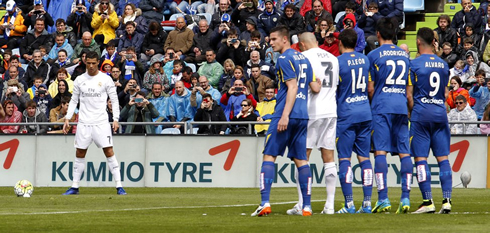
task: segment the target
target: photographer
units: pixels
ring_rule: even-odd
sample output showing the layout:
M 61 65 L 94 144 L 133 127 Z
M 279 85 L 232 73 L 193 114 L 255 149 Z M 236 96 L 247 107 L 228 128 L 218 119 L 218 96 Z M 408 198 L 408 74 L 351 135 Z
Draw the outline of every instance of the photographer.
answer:
M 134 79 L 135 79 L 138 85 L 142 87 L 142 83 L 144 72 L 145 72 L 143 64 L 139 61 L 137 60 L 137 56 L 134 47 L 129 47 L 125 50 L 123 49 L 120 54 L 121 58 L 121 59 L 118 65 L 120 69 L 121 73 L 125 80 Z
M 462 82 L 460 78 L 457 76 L 455 76 L 450 79 L 449 93 L 446 102 L 450 109 L 455 109 L 456 105 L 455 101 L 457 96 L 462 95 L 466 98 L 466 102 L 470 101 L 470 96 L 468 90 L 465 90 L 467 89 L 460 87 L 462 86 Z
M 191 107 L 197 107 L 201 105 L 201 101 L 203 100 L 203 96 L 207 94 L 211 95 L 212 99 L 218 100 L 217 99 L 221 98 L 221 95 L 218 90 L 214 88 L 210 85 L 207 77 L 205 76 L 200 76 L 198 80 L 198 86 L 194 86 L 191 93 L 190 100 Z
M 92 20 L 92 16 L 93 17 L 91 13 L 87 11 L 87 9 L 85 5 L 85 0 L 76 0 L 76 6 L 73 10 L 70 15 L 68 15 L 66 22 L 67 25 L 73 28 L 73 32 L 75 32 L 77 40 L 78 40 L 82 39 L 82 35 L 86 32 L 92 33 L 93 29 L 91 25 Z
M 49 118 L 49 114 L 52 107 L 56 107 L 58 105 L 54 105 L 55 102 L 53 98 L 51 97 L 45 84 L 41 84 L 37 90 L 35 91 L 35 95 L 33 99 L 36 104 L 38 109 L 44 114 Z M 56 97 L 61 98 L 66 94 L 66 95 L 71 97 L 71 95 L 68 91 L 67 83 L 65 80 L 61 80 L 58 85 L 59 89 L 59 91 Z M 60 90 L 60 86 L 64 86 L 62 87 L 66 90 Z
M 158 110 L 154 107 L 152 103 L 147 100 L 144 92 L 139 91 L 135 95 L 124 107 L 121 111 L 120 116 L 122 119 L 126 119 L 127 122 L 152 122 L 152 118 L 158 118 L 159 114 Z M 151 125 L 127 125 L 125 129 L 125 134 L 155 134 L 155 126 Z
M 136 94 L 136 93 L 140 91 L 140 87 L 135 79 L 130 79 L 126 84 L 124 89 L 122 92 L 118 93 L 118 97 L 120 106 L 123 107 L 130 102 L 130 101 Z
M 257 1 L 251 0 L 242 0 L 242 3 L 235 8 L 231 16 L 232 20 L 233 21 L 235 25 L 237 25 L 240 31 L 245 31 L 246 29 L 246 20 L 253 16 L 256 18 L 262 13 L 261 11 L 257 9 Z
M 234 61 L 236 65 L 237 64 L 240 65 L 244 63 L 244 58 L 246 58 L 245 51 L 246 42 L 245 41 L 241 41 L 238 39 L 238 35 L 237 30 L 233 29 L 230 29 L 227 34 L 227 38 L 221 41 L 222 45 L 219 49 L 216 58 L 218 62 L 223 63 L 226 59 L 230 59 Z
M 477 84 L 472 87 L 469 92 L 470 97 L 474 98 L 476 101 L 475 106 L 474 104 L 474 109 L 477 115 L 478 120 L 481 120 L 486 106 L 490 101 L 490 79 L 486 79 L 485 76 L 485 72 L 482 70 L 478 70 L 476 73 Z
M 54 21 L 50 14 L 45 10 L 43 5 L 42 0 L 34 0 L 34 8 L 25 16 L 24 21 L 24 25 L 29 28 L 29 27 L 34 28 L 35 24 L 35 21 L 39 18 L 40 18 L 44 19 L 45 23 L 45 29 L 48 29 L 48 26 L 54 26 Z
M 253 96 L 250 93 L 244 84 L 242 80 L 236 80 L 233 85 L 226 94 L 223 95 L 220 100 L 220 103 L 225 106 L 224 112 L 226 117 L 228 121 L 236 116 L 241 110 L 241 102 L 245 99 L 250 99 L 254 108 L 256 107 L 257 103 Z
M 223 110 L 219 104 L 213 100 L 213 98 L 209 93 L 204 93 L 203 96 L 202 102 L 194 117 L 194 122 L 201 122 L 226 121 L 226 118 Z M 226 125 L 199 125 L 198 134 L 224 134 L 227 127 Z
M 366 46 L 364 31 L 358 27 L 357 28 L 356 21 L 354 14 L 351 13 L 346 15 L 344 21 L 343 20 L 344 26 L 342 31 L 346 29 L 354 29 L 354 30 L 357 34 L 357 41 L 355 49 L 356 52 L 358 52 L 362 53 L 364 49 Z
M 24 90 L 17 79 L 11 79 L 7 81 L 7 85 L 4 89 L 4 94 L 1 99 L 1 102 L 4 102 L 5 100 L 9 100 L 13 102 L 16 106 L 20 112 L 23 112 L 27 101 L 31 99 L 28 93 L 24 92 Z

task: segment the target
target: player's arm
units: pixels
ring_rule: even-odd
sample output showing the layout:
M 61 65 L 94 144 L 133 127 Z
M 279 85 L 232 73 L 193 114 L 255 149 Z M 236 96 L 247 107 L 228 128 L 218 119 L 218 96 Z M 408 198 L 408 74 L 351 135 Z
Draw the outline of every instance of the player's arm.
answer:
M 278 132 L 281 132 L 287 130 L 289 119 L 290 112 L 291 112 L 295 102 L 298 89 L 297 83 L 297 79 L 290 79 L 285 82 L 285 83 L 288 89 L 284 109 L 281 117 L 278 123 Z
M 315 93 L 319 93 L 321 89 L 321 82 L 319 78 L 318 80 L 313 72 L 313 77 L 312 82 L 309 83 L 309 86 L 312 92 Z
M 408 84 L 406 87 L 406 92 L 408 112 L 409 117 L 410 117 L 412 109 L 413 109 L 414 102 L 413 99 L 413 87 L 411 77 L 415 77 L 414 76 L 409 70 Z
M 116 133 L 119 128 L 119 124 L 118 123 L 120 115 L 119 104 L 118 96 L 116 90 L 116 88 L 111 79 L 109 82 L 106 82 L 106 90 L 108 95 L 111 100 L 112 107 L 113 111 L 113 131 Z
M 69 126 L 69 122 L 73 115 L 79 100 L 80 89 L 79 88 L 79 82 L 75 81 L 73 86 L 74 88 L 72 94 L 72 95 L 68 108 L 67 113 L 65 116 L 65 121 L 63 126 L 63 130 L 64 134 L 67 134 L 70 128 Z
M 373 81 L 369 81 L 368 84 L 368 96 L 371 103 L 374 93 L 375 89 L 374 88 L 374 83 Z

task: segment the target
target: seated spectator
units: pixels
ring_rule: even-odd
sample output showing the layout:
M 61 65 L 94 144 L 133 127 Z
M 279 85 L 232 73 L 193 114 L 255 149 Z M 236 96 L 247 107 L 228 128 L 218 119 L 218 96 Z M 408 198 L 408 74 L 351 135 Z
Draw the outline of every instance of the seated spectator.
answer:
M 19 68 L 15 66 L 10 66 L 8 70 L 9 71 L 8 75 L 5 75 L 4 80 L 1 86 L 3 90 L 1 91 L 5 92 L 8 86 L 7 82 L 10 80 L 17 80 L 22 89 L 24 90 L 28 87 L 24 80 L 20 79 L 19 72 Z
M 258 30 L 257 25 L 257 18 L 252 16 L 246 20 L 245 26 L 246 24 L 246 29 L 241 31 L 239 38 L 242 40 L 245 40 L 247 44 L 251 41 L 251 34 L 256 31 L 260 33 Z M 264 42 L 262 38 L 260 36 L 261 40 L 260 42 L 262 43 Z
M 290 37 L 299 35 L 299 33 L 304 31 L 305 30 L 305 26 L 303 18 L 297 10 L 297 8 L 293 5 L 295 4 L 289 4 L 284 7 L 284 14 L 281 15 L 278 25 L 283 25 L 287 27 L 289 31 Z
M 481 35 L 475 32 L 475 28 L 474 28 L 473 24 L 470 23 L 464 26 L 465 31 L 461 34 L 461 42 L 465 42 L 463 41 L 467 38 L 471 38 L 473 42 L 473 46 L 478 49 L 480 47 Z M 462 43 L 461 43 L 462 45 L 464 44 Z
M 230 87 L 234 86 L 234 82 L 237 80 L 242 80 L 243 83 L 246 83 L 248 79 L 248 78 L 245 74 L 245 72 L 243 68 L 241 66 L 237 65 L 234 69 L 233 72 L 233 76 L 230 82 L 230 86 L 226 91 L 227 93 Z M 224 89 L 226 89 L 225 87 Z
M 265 57 L 265 53 L 267 48 L 265 44 L 262 42 L 261 37 L 262 39 L 260 32 L 256 31 L 253 31 L 250 36 L 251 36 L 250 40 L 249 40 L 245 49 L 245 56 L 246 58 L 250 57 L 250 53 L 253 51 L 258 51 L 259 53 L 260 57 L 264 58 Z
M 463 95 L 457 96 L 455 102 L 457 107 L 453 109 L 448 113 L 448 122 L 471 121 L 477 121 L 477 117 L 474 111 L 467 102 L 467 100 Z M 451 134 L 477 134 L 477 124 L 450 124 Z
M 276 104 L 275 91 L 273 86 L 267 86 L 265 90 L 265 97 L 261 102 L 257 103 L 257 108 L 255 109 L 259 112 L 259 117 L 257 119 L 258 122 L 263 122 L 265 121 L 270 122 L 272 118 Z M 257 125 L 256 124 L 255 129 L 258 134 L 265 134 L 269 127 L 268 123 L 263 125 Z
M 318 20 L 322 19 L 326 19 L 330 17 L 333 18 L 331 14 L 327 11 L 324 8 L 322 1 L 318 0 L 314 0 L 312 4 L 313 9 L 306 12 L 304 16 L 304 20 L 306 25 L 306 30 L 310 32 L 313 32 L 316 27 Z
M 170 32 L 165 42 L 164 47 L 165 52 L 169 46 L 175 50 L 175 55 L 182 58 L 185 53 L 187 53 L 192 46 L 193 42 L 194 33 L 191 29 L 187 28 L 186 22 L 183 17 L 178 17 L 176 23 L 175 29 Z
M 164 16 L 162 12 L 163 12 L 163 1 L 151 0 L 141 0 L 139 4 L 139 8 L 142 10 L 142 16 L 146 18 L 148 22 L 149 21 L 160 21 L 162 20 Z
M 481 120 L 483 116 L 483 112 L 485 111 L 485 108 L 490 101 L 490 79 L 485 79 L 485 72 L 482 70 L 478 70 L 476 73 L 477 85 L 475 85 L 470 89 L 469 93 L 470 97 L 474 98 L 476 101 L 474 108 L 475 112 L 477 115 L 478 120 Z
M 52 44 L 52 39 L 50 34 L 46 31 L 45 26 L 44 19 L 40 18 L 41 19 L 36 19 L 34 28 L 28 32 L 21 42 L 20 45 L 20 53 L 26 61 L 31 61 L 33 58 L 33 52 L 38 49 L 41 45 L 45 45 L 51 48 Z
M 149 70 L 145 73 L 143 80 L 143 88 L 147 89 L 148 90 L 152 90 L 153 84 L 157 83 L 161 84 L 163 88 L 163 92 L 167 93 L 170 89 L 170 87 L 168 79 L 165 74 L 164 69 L 163 71 L 162 61 L 156 57 L 153 57 L 150 62 L 150 66 Z
M 129 102 L 136 94 L 138 92 L 141 90 L 140 87 L 135 79 L 129 79 L 126 83 L 126 84 L 123 91 L 119 92 L 118 95 L 119 105 L 122 107 L 126 106 Z
M 138 86 L 142 87 L 142 83 L 144 72 L 144 68 L 143 64 L 139 61 L 137 59 L 137 55 L 135 52 L 135 48 L 133 47 L 128 47 L 125 52 L 124 50 L 120 52 L 121 59 L 118 65 L 117 65 L 120 69 L 123 76 L 125 80 L 134 79 L 137 81 Z
M 230 59 L 226 59 L 224 62 L 224 71 L 220 78 L 218 85 L 218 89 L 221 93 L 222 94 L 226 93 L 231 86 L 231 79 L 233 78 L 235 66 L 234 62 Z
M 58 59 L 58 53 L 62 48 L 67 54 L 67 59 L 71 59 L 71 58 L 73 54 L 73 50 L 72 46 L 68 43 L 68 39 L 65 39 L 65 36 L 62 34 L 56 34 L 55 44 L 51 49 L 48 55 L 48 63 L 52 64 L 52 63 Z
M 302 1 L 298 1 L 298 3 L 294 3 L 299 10 L 300 14 L 304 16 L 309 11 L 313 9 L 313 2 L 315 1 L 309 0 L 306 0 Z M 329 0 L 320 0 L 324 9 L 331 14 L 332 14 L 332 2 Z
M 446 100 L 446 104 L 451 108 L 449 109 L 455 109 L 453 108 L 457 107 L 455 102 L 457 96 L 462 95 L 466 98 L 467 103 L 469 99 L 470 100 L 469 92 L 465 89 L 460 86 L 462 86 L 462 82 L 460 78 L 457 76 L 455 76 L 450 79 L 449 93 L 448 96 Z
M 159 113 L 159 117 L 153 118 L 153 122 L 159 122 L 166 121 L 168 120 L 164 117 L 167 116 L 168 108 L 167 103 L 168 105 L 168 94 L 164 93 L 162 89 L 163 88 L 161 84 L 159 83 L 154 83 L 152 87 L 151 91 L 146 98 L 147 98 L 150 103 L 152 103 Z M 162 130 L 163 126 L 159 125 L 155 127 L 155 132 L 156 134 L 160 134 Z
M 258 117 L 257 116 L 254 112 L 254 108 L 250 99 L 243 99 L 240 106 L 241 106 L 240 112 L 234 117 L 230 119 L 231 122 L 236 121 L 247 121 L 256 122 Z M 233 123 L 230 129 L 231 129 L 231 134 L 249 134 L 249 130 L 248 132 L 249 126 L 247 125 L 233 125 Z M 255 127 L 255 125 L 254 124 L 251 125 L 252 132 L 252 134 Z
M 194 41 L 193 45 L 187 54 L 185 61 L 191 63 L 200 63 L 207 60 L 205 54 L 208 49 L 213 49 L 216 45 L 218 39 L 218 35 L 214 31 L 209 29 L 209 25 L 205 19 L 199 20 L 199 31 L 194 34 L 193 42 Z
M 170 86 L 173 90 L 174 89 L 176 82 L 181 81 L 183 74 L 183 69 L 184 63 L 180 60 L 175 60 L 173 63 L 173 67 L 172 74 L 170 78 Z
M 140 61 L 145 62 L 150 61 L 154 56 L 158 59 L 162 59 L 164 52 L 162 44 L 164 44 L 167 38 L 167 34 L 162 28 L 156 21 L 152 21 L 149 25 L 149 32 L 145 34 L 141 48 Z
M 358 36 L 356 45 L 355 50 L 357 52 L 358 52 L 362 53 L 366 45 L 364 34 L 364 31 L 358 27 L 357 28 L 355 16 L 352 14 L 347 14 L 343 22 L 344 28 L 340 31 L 347 29 L 354 29 Z
M 251 67 L 251 74 L 250 78 L 246 83 L 247 88 L 249 91 L 254 97 L 254 99 L 258 100 L 258 102 L 261 102 L 265 97 L 265 93 L 267 85 L 268 86 L 273 86 L 273 81 L 269 78 L 261 74 L 261 68 L 258 64 L 253 64 Z
M 483 121 L 490 121 L 490 103 L 486 105 L 485 110 L 483 114 L 482 122 Z M 486 134 L 486 135 L 490 134 L 490 124 L 480 124 L 480 128 L 481 134 Z
M 458 56 L 453 50 L 450 43 L 448 42 L 444 42 L 444 43 L 442 46 L 443 53 L 441 54 L 441 58 L 448 63 L 449 68 L 453 68 L 458 59 Z
M 67 114 L 69 103 L 71 99 L 70 97 L 64 97 L 61 99 L 61 103 L 60 105 L 56 107 L 51 109 L 50 114 L 50 119 L 49 117 L 50 122 L 55 123 L 53 122 L 60 123 L 64 123 L 66 114 Z M 55 133 L 59 134 L 64 133 L 63 130 L 63 125 L 52 125 L 52 130 L 47 133 Z M 67 129 L 68 132 L 73 134 L 76 133 L 77 125 L 69 125 Z M 78 122 L 78 114 L 73 114 L 72 118 L 68 121 L 71 122 Z
M 240 34 L 240 30 L 231 22 L 231 16 L 226 13 L 222 15 L 221 20 L 221 24 L 217 26 L 214 30 L 214 32 L 218 35 L 218 39 L 216 40 L 220 41 L 218 44 L 217 48 L 220 49 L 225 43 L 222 41 L 225 40 L 229 37 L 229 33 L 234 29 L 233 34 L 236 34 L 236 39 L 238 39 L 238 35 Z
M 196 113 L 194 117 L 194 122 L 204 122 L 223 121 L 227 121 L 223 110 L 219 104 L 213 100 L 213 98 L 209 93 L 204 93 L 202 97 L 203 97 L 202 102 Z M 198 134 L 224 134 L 228 125 L 223 124 L 221 125 L 199 125 Z
M 52 17 L 45 9 L 43 5 L 43 1 L 41 0 L 34 0 L 34 6 L 32 10 L 25 15 L 24 20 L 24 26 L 34 28 L 37 19 L 44 19 L 45 23 L 45 29 L 48 29 L 48 26 L 54 26 L 54 22 Z
M 28 64 L 27 69 L 24 75 L 23 79 L 27 84 L 28 86 L 32 86 L 34 77 L 36 76 L 40 76 L 44 78 L 43 83 L 45 84 L 49 84 L 51 83 L 49 82 L 54 80 L 54 75 L 56 75 L 51 72 L 51 66 L 45 62 L 42 58 L 41 52 L 39 50 L 35 50 L 33 53 L 33 58 Z
M 276 77 L 275 72 L 275 67 L 270 64 L 266 63 L 265 62 L 265 61 L 261 59 L 260 54 L 258 51 L 252 51 L 250 54 L 250 60 L 248 60 L 246 64 L 246 68 L 245 72 L 248 77 L 250 77 L 251 73 L 251 68 L 253 64 L 258 64 L 261 68 L 261 74 L 272 79 L 274 81 Z
M 91 51 L 95 51 L 100 57 L 101 52 L 100 47 L 95 41 L 92 37 L 92 34 L 89 32 L 84 32 L 82 38 L 82 43 L 79 43 L 75 46 L 72 58 L 72 62 L 75 63 L 79 63 L 82 54 L 82 50 L 87 49 L 85 50 Z
M 126 80 L 124 78 L 121 74 L 119 67 L 115 66 L 113 66 L 111 70 L 111 77 L 114 82 L 115 86 L 116 86 L 116 90 L 118 94 L 122 91 L 126 84 Z
M 314 33 L 319 45 L 320 45 L 324 44 L 326 37 L 334 32 L 335 32 L 335 27 L 333 24 L 333 19 L 329 18 L 330 19 L 320 19 L 318 22 L 316 29 Z
M 58 107 L 61 103 L 63 98 L 71 98 L 72 95 L 70 91 L 70 86 L 67 81 L 67 80 L 60 79 L 59 81 L 58 79 L 58 93 L 54 96 L 52 101 L 51 108 Z
M 230 59 L 236 62 L 236 64 L 243 64 L 246 59 L 245 50 L 246 42 L 238 39 L 237 31 L 234 29 L 230 29 L 227 34 L 227 38 L 222 40 L 221 42 L 222 46 L 219 49 L 217 54 L 217 58 L 218 62 L 223 63 L 226 59 Z
M 455 64 L 453 68 L 450 69 L 450 73 L 449 77 L 451 77 L 458 76 L 462 81 L 463 82 L 467 80 L 469 76 L 468 74 L 469 68 L 469 66 L 465 64 L 466 63 L 462 60 L 458 60 Z
M 472 23 L 473 24 L 475 28 L 480 28 L 482 23 L 481 16 L 477 10 L 472 4 L 471 0 L 461 0 L 462 10 L 458 11 L 453 17 L 451 24 L 451 28 L 455 29 L 460 35 L 464 34 L 464 26 L 468 24 L 468 23 Z
M 195 112 L 191 109 L 190 100 L 190 92 L 184 86 L 183 81 L 178 81 L 175 85 L 175 94 L 171 96 L 168 101 L 168 112 L 167 119 L 171 122 L 186 122 L 193 119 Z M 181 134 L 185 133 L 183 125 L 177 124 L 172 126 L 172 127 L 180 130 Z
M 15 55 L 12 55 L 10 59 L 10 62 L 9 67 L 10 67 L 14 66 L 18 68 L 18 77 L 22 80 L 25 73 L 25 70 L 23 69 L 19 60 L 19 56 Z M 3 77 L 4 80 L 8 80 L 10 75 L 9 74 L 9 69 L 7 69 L 6 72 Z
M 376 29 L 376 22 L 382 17 L 380 13 L 378 11 L 378 6 L 376 2 L 371 2 L 368 7 L 368 11 L 361 15 L 358 22 L 357 26 L 363 30 L 364 32 L 365 39 L 366 43 L 365 54 L 367 54 L 371 51 L 377 48 L 377 44 L 379 44 L 377 39 L 376 32 L 375 27 Z M 456 41 L 455 46 L 457 43 Z
M 125 28 L 127 23 L 131 21 L 134 23 L 135 31 L 135 32 L 140 34 L 144 36 L 148 31 L 148 24 L 147 19 L 142 16 L 142 12 L 141 9 L 137 8 L 136 7 L 133 3 L 127 3 L 124 9 L 124 13 L 123 14 L 119 16 L 119 26 L 116 30 L 116 38 L 121 38 L 126 31 Z
M 30 98 L 29 94 L 25 92 L 23 88 L 17 79 L 11 79 L 7 81 L 7 85 L 4 88 L 4 93 L 1 98 L 1 102 L 8 100 L 12 101 L 16 106 L 16 109 L 18 109 L 18 111 L 23 112 L 25 108 L 26 104 L 26 102 L 31 99 Z
M 253 107 L 256 107 L 257 103 L 244 84 L 242 80 L 236 80 L 233 85 L 228 92 L 221 97 L 220 102 L 225 108 L 224 109 L 225 115 L 228 121 L 234 118 L 241 110 L 241 106 L 240 108 L 241 102 L 245 99 L 250 99 Z
M 371 0 L 368 2 L 376 1 L 379 9 L 379 12 L 383 18 L 391 18 L 396 19 L 397 23 L 394 25 L 398 25 L 403 23 L 403 15 L 404 7 L 403 9 L 404 1 L 405 0 L 382 1 L 384 0 Z
M 197 108 L 201 105 L 202 99 L 204 95 L 206 93 L 211 95 L 212 99 L 220 99 L 221 95 L 219 91 L 211 86 L 209 83 L 208 78 L 205 76 L 200 76 L 198 81 L 200 85 L 198 86 L 193 86 L 190 98 L 191 107 Z
M 52 102 L 53 104 L 53 99 L 49 94 L 48 90 L 45 84 L 41 84 L 36 92 L 34 97 L 33 100 L 36 104 L 38 109 L 44 114 L 45 114 L 47 118 L 49 115 L 50 109 L 53 107 Z
M 332 54 L 337 57 L 340 56 L 339 45 L 339 40 L 335 37 L 334 33 L 331 33 L 326 36 L 324 43 L 319 46 L 322 49 Z
M 95 11 L 92 18 L 91 25 L 94 30 L 93 34 L 93 38 L 100 47 L 117 37 L 116 36 L 115 30 L 119 25 L 118 15 L 115 11 L 114 5 L 107 0 L 103 0 L 94 7 Z M 100 50 L 98 54 L 100 57 Z
M 86 71 L 86 53 L 90 51 L 88 49 L 84 49 L 80 54 L 79 58 L 80 56 L 79 62 L 75 63 L 74 64 L 75 67 L 72 74 L 72 80 L 74 80 L 80 75 L 84 74 Z
M 202 63 L 198 71 L 199 75 L 207 77 L 211 86 L 215 88 L 219 87 L 218 86 L 219 79 L 223 73 L 223 69 L 222 65 L 218 62 L 216 60 L 216 55 L 214 51 L 215 50 L 209 49 L 205 51 L 206 57 L 206 63 Z
M 85 5 L 85 0 L 76 0 L 76 6 L 72 11 L 70 15 L 68 16 L 66 21 L 67 25 L 72 27 L 73 28 L 73 32 L 75 32 L 76 38 L 78 40 L 82 39 L 83 35 L 87 32 L 90 33 L 90 38 L 92 38 L 92 35 L 93 29 L 91 25 L 92 20 L 93 16 L 88 10 L 87 12 L 87 8 Z M 75 54 L 77 54 L 76 51 L 77 51 L 75 48 Z
M 17 108 L 15 104 L 10 100 L 6 100 L 1 102 L 3 103 L 2 107 L 4 109 L 0 109 L 0 116 L 4 115 L 2 116 L 4 117 L 0 117 L 0 122 L 3 123 L 20 123 L 22 118 L 22 114 Z M 0 133 L 7 134 L 13 134 L 18 132 L 19 130 L 19 125 L 8 125 L 10 126 L 3 125 L 5 126 L 0 126 Z
M 439 44 L 442 47 L 445 42 L 448 42 L 453 52 L 456 52 L 456 50 L 458 46 L 458 36 L 457 31 L 453 28 L 450 27 L 451 21 L 450 17 L 445 14 L 443 14 L 438 17 L 437 22 L 438 27 L 433 30 L 437 32 L 439 39 Z
M 152 103 L 147 100 L 144 92 L 140 91 L 136 93 L 135 97 L 130 100 L 127 105 L 125 105 L 120 114 L 121 118 L 126 119 L 127 122 L 153 122 L 152 119 L 157 118 L 159 114 L 158 110 L 154 107 Z M 125 134 L 155 134 L 155 127 L 152 125 L 127 125 L 125 129 Z
M 72 27 L 68 26 L 66 26 L 66 23 L 64 19 L 60 18 L 56 20 L 56 30 L 55 32 L 51 34 L 53 39 L 53 45 L 55 42 L 57 33 L 58 34 L 63 34 L 68 41 L 68 42 L 72 47 L 73 48 L 75 47 L 77 43 L 77 39 Z
M 13 0 L 8 0 L 6 7 L 6 12 L 4 16 L 0 20 L 2 22 L 9 22 L 8 25 L 0 25 L 0 34 L 3 38 L 0 38 L 0 46 L 7 45 L 7 49 L 11 50 L 19 47 L 19 45 L 26 33 L 28 28 L 23 24 L 24 20 L 23 14 L 21 10 L 16 6 L 16 2 Z
M 253 16 L 256 20 L 257 18 L 261 12 L 261 11 L 257 9 L 257 2 L 252 0 L 242 0 L 242 3 L 237 6 L 233 11 L 231 17 L 231 18 L 233 22 L 239 29 L 242 32 L 246 30 L 246 20 Z
M 121 58 L 116 50 L 116 47 L 115 40 L 111 40 L 106 46 L 106 47 L 103 53 L 102 53 L 100 61 L 101 63 L 105 61 L 105 60 L 109 60 L 114 64 L 118 64 Z
M 109 76 L 110 76 L 112 69 L 113 66 L 114 68 L 114 65 L 111 60 L 107 60 L 109 59 L 106 60 L 105 59 L 100 67 L 100 72 Z
M 265 42 L 269 43 L 269 40 L 270 30 L 278 25 L 281 15 L 276 9 L 274 5 L 274 1 L 272 0 L 265 0 L 264 2 L 265 8 L 264 12 L 260 14 L 259 14 L 257 22 L 258 24 L 258 29 L 264 38 Z
M 192 75 L 194 74 L 193 72 L 191 67 L 187 66 L 182 69 L 182 76 L 181 81 L 183 81 L 185 87 L 190 90 L 193 88 L 191 80 Z M 196 72 L 195 74 L 198 75 Z M 174 94 L 173 92 L 172 94 Z
M 0 74 L 5 72 L 10 66 L 10 60 L 12 56 L 12 51 L 8 49 L 5 49 L 4 48 L 2 57 L 0 57 Z
M 136 55 L 141 53 L 141 48 L 144 38 L 144 34 L 141 34 L 135 31 L 135 23 L 129 20 L 126 24 L 125 31 L 121 36 L 119 39 L 119 43 L 117 47 L 117 50 L 119 54 L 122 50 L 122 49 L 130 47 L 134 47 Z
M 58 69 L 55 81 L 50 84 L 48 88 L 48 91 L 51 96 L 56 96 L 58 93 L 59 86 L 60 80 L 65 80 L 68 88 L 68 90 L 71 94 L 73 91 L 73 82 L 71 79 L 71 77 L 65 68 Z
M 26 108 L 23 112 L 23 116 L 21 122 L 24 123 L 37 123 L 48 122 L 47 116 L 38 109 L 36 104 L 33 100 L 29 100 L 26 104 Z M 32 125 L 22 126 L 19 132 L 21 133 L 32 134 L 43 134 L 47 132 L 48 130 L 48 125 L 39 125 L 39 133 L 37 130 L 37 126 L 38 125 L 34 124 Z
M 29 88 L 28 88 L 26 92 L 30 95 L 30 99 L 32 99 L 37 95 L 37 91 L 39 87 L 42 83 L 43 82 L 43 78 L 39 76 L 38 76 L 34 78 L 34 80 L 33 85 Z
M 477 70 L 483 70 L 488 78 L 489 76 L 490 78 L 490 68 L 486 63 L 479 61 L 478 53 L 473 51 L 468 51 L 466 55 L 466 61 L 469 67 L 468 75 L 471 76 L 475 76 Z
M 231 15 L 233 11 L 233 9 L 234 8 L 230 7 L 230 4 L 228 0 L 219 0 L 219 7 L 216 12 L 216 13 L 213 14 L 211 19 L 210 26 L 211 30 L 215 31 L 221 24 L 222 20 L 222 17 L 224 14 Z
M 360 17 L 362 17 L 362 15 L 360 16 L 356 14 L 356 7 L 355 3 L 351 1 L 352 2 L 347 2 L 345 6 L 345 14 L 342 16 L 341 16 L 336 25 L 337 31 L 340 31 L 345 28 L 344 27 L 343 23 L 345 18 L 348 14 L 353 14 L 357 22 L 358 20 L 359 22 Z M 370 4 L 372 3 L 376 3 L 374 2 L 370 2 Z M 377 4 L 376 5 L 377 7 Z
M 170 84 L 171 82 L 171 78 L 173 74 L 174 68 L 174 61 L 179 60 L 180 60 L 180 57 L 177 56 L 174 49 L 170 47 L 165 50 L 166 51 L 165 55 L 163 59 L 164 65 L 164 70 L 166 75 L 169 80 Z

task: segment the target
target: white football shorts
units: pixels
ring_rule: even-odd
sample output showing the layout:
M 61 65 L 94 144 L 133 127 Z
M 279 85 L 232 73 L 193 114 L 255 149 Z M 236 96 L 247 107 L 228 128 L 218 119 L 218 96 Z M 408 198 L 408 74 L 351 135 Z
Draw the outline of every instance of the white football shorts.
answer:
M 337 117 L 327 117 L 329 118 L 312 119 L 308 121 L 307 138 L 307 149 L 319 148 L 318 149 L 322 148 L 330 150 L 334 150 L 335 148 L 336 133 Z
M 78 124 L 76 133 L 75 138 L 75 148 L 84 149 L 88 148 L 93 141 L 99 148 L 113 147 L 112 130 L 111 125 L 108 123 L 105 124 L 95 125 L 90 125 Z

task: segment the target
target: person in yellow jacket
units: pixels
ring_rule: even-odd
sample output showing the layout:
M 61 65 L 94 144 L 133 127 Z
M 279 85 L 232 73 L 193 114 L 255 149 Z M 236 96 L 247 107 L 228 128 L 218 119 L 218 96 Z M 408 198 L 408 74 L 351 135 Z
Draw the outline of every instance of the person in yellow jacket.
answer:
M 27 32 L 27 28 L 24 24 L 24 19 L 21 11 L 16 5 L 15 1 L 9 0 L 6 5 L 6 12 L 4 16 L 0 20 L 0 47 L 7 45 L 7 48 L 11 50 L 19 46 L 20 42 Z
M 58 86 L 59 80 L 65 80 L 68 84 L 68 89 L 71 94 L 73 90 L 73 81 L 71 80 L 71 76 L 67 71 L 65 68 L 60 68 L 57 72 L 55 81 L 50 84 L 48 90 L 49 94 L 53 97 L 55 97 L 58 93 Z
M 258 121 L 260 122 L 264 122 L 265 121 L 270 122 L 275 109 L 276 101 L 275 94 L 275 90 L 273 86 L 267 86 L 265 92 L 265 96 L 264 100 L 258 103 L 256 109 L 259 113 Z M 264 134 L 267 132 L 269 125 L 267 124 L 255 124 L 255 129 L 258 134 Z
M 119 22 L 117 14 L 114 9 L 114 5 L 109 2 L 109 0 L 103 0 L 95 6 L 92 20 L 91 25 L 94 30 L 93 35 L 94 40 L 101 45 L 103 40 L 103 44 L 107 44 L 111 40 L 116 37 L 115 29 L 119 26 Z

